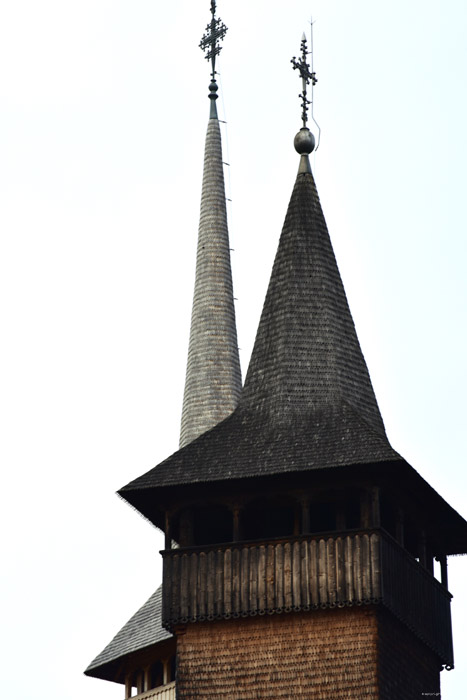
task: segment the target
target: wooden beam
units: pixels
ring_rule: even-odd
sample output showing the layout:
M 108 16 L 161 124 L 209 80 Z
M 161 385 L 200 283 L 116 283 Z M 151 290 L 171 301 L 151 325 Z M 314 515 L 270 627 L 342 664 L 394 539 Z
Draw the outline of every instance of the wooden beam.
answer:
M 294 536 L 298 536 L 300 533 L 300 505 L 297 501 L 294 506 L 294 528 L 293 532 Z
M 142 671 L 141 671 L 137 673 L 137 694 L 141 694 L 144 690 L 144 675 Z
M 447 556 L 442 554 L 439 558 L 440 565 L 441 571 L 441 582 L 446 589 L 448 588 L 448 577 Z
M 166 658 L 162 659 L 163 671 L 163 685 L 169 684 L 170 680 L 170 660 Z
M 377 485 L 371 488 L 371 527 L 379 528 L 381 524 L 380 503 L 380 489 Z
M 310 530 L 310 503 L 308 498 L 301 498 L 301 528 L 302 534 L 309 534 Z
M 346 522 L 345 509 L 343 504 L 336 504 L 336 528 L 338 531 L 342 531 L 346 529 Z
M 132 697 L 132 674 L 127 674 L 125 678 L 125 700 L 127 700 Z
M 426 542 L 426 568 L 429 573 L 433 576 L 434 574 L 434 561 L 433 563 L 434 556 L 430 540 L 427 537 Z
M 361 527 L 365 529 L 369 528 L 371 524 L 370 521 L 370 500 L 369 493 L 366 489 L 361 492 L 360 497 L 360 505 L 361 523 Z
M 405 537 L 404 528 L 404 513 L 402 508 L 399 505 L 396 510 L 396 538 L 400 545 L 404 547 L 404 535 Z
M 171 519 L 169 511 L 166 511 L 165 514 L 165 549 L 171 549 L 172 545 L 172 534 Z
M 233 524 L 233 542 L 237 542 L 241 541 L 242 536 L 241 517 L 241 510 L 240 506 L 236 505 L 232 508 Z
M 425 569 L 427 569 L 428 558 L 427 553 L 427 549 L 426 534 L 424 530 L 421 530 L 419 534 L 419 545 L 418 543 L 419 558 L 420 562 Z
M 187 508 L 181 513 L 180 518 L 180 543 L 181 547 L 191 547 L 194 543 L 194 534 L 193 511 Z
M 147 691 L 151 689 L 151 668 L 150 666 L 146 666 L 144 670 L 144 691 Z

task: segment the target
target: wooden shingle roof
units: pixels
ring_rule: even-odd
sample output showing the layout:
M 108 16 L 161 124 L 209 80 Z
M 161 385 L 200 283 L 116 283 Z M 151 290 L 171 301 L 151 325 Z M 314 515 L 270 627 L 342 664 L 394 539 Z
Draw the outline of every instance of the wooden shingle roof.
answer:
M 197 485 L 238 483 L 242 480 L 304 474 L 345 467 L 359 473 L 393 474 L 393 478 L 421 502 L 427 503 L 445 535 L 444 549 L 449 553 L 465 553 L 467 546 L 467 524 L 391 446 L 387 438 L 364 358 L 361 351 L 311 172 L 300 172 L 297 178 L 283 228 L 245 384 L 237 407 L 232 414 L 149 471 L 122 488 L 119 494 L 156 525 L 163 528 L 166 497 L 178 489 Z
M 242 396 L 242 405 L 246 408 L 279 416 L 301 416 L 342 410 L 344 406 L 350 407 L 373 429 L 384 437 L 384 428 L 365 362 L 360 347 L 335 258 L 312 174 L 298 174 L 289 206 L 276 257 Z
M 386 462 L 401 459 L 388 442 L 365 362 L 359 344 L 328 233 L 312 174 L 300 173 L 297 178 L 285 221 L 244 388 L 237 408 L 229 417 L 157 466 L 122 489 L 119 494 L 138 507 L 132 495 L 144 489 L 235 479 L 295 471 L 320 469 L 360 463 Z
M 221 137 L 217 113 L 213 109 L 213 114 L 209 120 L 206 137 L 200 217 L 198 237 L 196 272 L 187 367 L 181 425 L 180 447 L 184 446 L 229 415 L 236 406 L 240 395 L 242 383 L 237 338 L 226 208 Z
M 241 390 L 241 374 L 238 349 L 229 247 L 221 138 L 217 111 L 213 102 L 206 135 L 195 283 L 185 388 L 182 415 L 180 445 L 185 445 L 232 413 L 238 402 Z M 131 655 L 173 637 L 161 625 L 161 588 L 159 588 L 125 625 L 85 671 L 87 675 L 115 681 L 119 662 Z
M 136 612 L 98 656 L 94 659 L 85 671 L 85 675 L 110 680 L 116 680 L 116 666 L 124 657 L 172 638 L 172 634 L 162 627 L 161 619 L 162 601 L 162 586 L 157 589 L 140 609 Z

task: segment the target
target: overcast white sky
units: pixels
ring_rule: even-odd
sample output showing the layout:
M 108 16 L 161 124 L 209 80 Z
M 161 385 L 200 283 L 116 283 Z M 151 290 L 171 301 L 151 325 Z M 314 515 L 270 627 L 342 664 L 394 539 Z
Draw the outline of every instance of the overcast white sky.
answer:
M 18 700 L 109 700 L 123 697 L 119 686 L 83 677 L 81 672 L 160 583 L 160 534 L 115 495 L 115 491 L 177 449 L 191 306 L 205 130 L 207 125 L 209 68 L 197 46 L 210 16 L 208 0 L 0 0 L 0 260 L 2 532 L 1 621 L 2 697 Z M 461 513 L 467 517 L 465 398 L 467 392 L 465 164 L 467 160 L 466 99 L 467 52 L 465 0 L 288 0 L 219 0 L 219 14 L 229 28 L 220 62 L 225 153 L 235 291 L 242 366 L 246 370 L 277 243 L 298 165 L 292 142 L 300 126 L 299 81 L 290 64 L 313 12 L 316 72 L 315 115 L 322 129 L 321 144 L 312 165 L 349 301 L 390 439 L 394 447 Z M 445 700 L 464 700 L 467 683 L 467 558 L 450 559 L 456 670 L 441 673 Z

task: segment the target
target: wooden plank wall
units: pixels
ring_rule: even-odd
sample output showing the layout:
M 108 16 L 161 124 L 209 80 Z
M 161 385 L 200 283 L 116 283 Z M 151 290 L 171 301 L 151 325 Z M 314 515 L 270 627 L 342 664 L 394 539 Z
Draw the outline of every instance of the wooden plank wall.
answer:
M 173 624 L 268 613 L 297 611 L 362 603 L 378 602 L 381 598 L 380 575 L 380 534 L 375 532 L 367 534 L 355 534 L 342 537 L 307 538 L 285 541 L 224 546 L 202 550 L 173 550 L 164 553 L 164 603 L 163 616 L 165 623 Z

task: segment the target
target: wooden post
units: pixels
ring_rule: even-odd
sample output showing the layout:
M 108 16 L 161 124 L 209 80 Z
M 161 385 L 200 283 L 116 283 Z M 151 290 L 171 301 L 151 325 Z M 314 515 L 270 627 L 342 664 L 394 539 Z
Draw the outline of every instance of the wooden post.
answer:
M 375 528 L 379 528 L 381 524 L 380 509 L 380 488 L 376 486 L 371 489 L 371 527 Z
M 427 553 L 426 538 L 426 534 L 424 530 L 422 530 L 419 535 L 419 542 L 418 546 L 419 560 L 422 565 L 426 570 L 427 567 Z
M 144 668 L 144 690 L 145 692 L 151 689 L 151 668 L 152 667 L 148 666 Z
M 165 511 L 165 549 L 171 549 L 172 545 L 172 535 L 171 520 L 170 516 L 169 511 Z
M 296 536 L 300 535 L 300 505 L 297 501 L 294 505 L 294 524 L 293 535 Z
M 242 536 L 241 521 L 241 510 L 240 506 L 236 505 L 232 508 L 233 524 L 233 542 L 237 542 L 241 541 Z
M 447 557 L 444 553 L 444 555 L 440 555 L 439 559 L 441 570 L 441 582 L 443 586 L 447 589 L 448 587 L 448 574 L 447 561 Z
M 128 673 L 125 677 L 125 700 L 127 700 L 132 697 L 132 675 Z
M 144 675 L 141 671 L 137 673 L 137 694 L 141 694 L 144 690 Z
M 434 565 L 433 561 L 434 557 L 432 548 L 429 539 L 425 539 L 426 545 L 426 568 L 429 573 L 433 576 L 434 574 Z
M 342 531 L 346 529 L 346 523 L 345 510 L 343 504 L 336 504 L 336 528 L 338 531 Z
M 370 504 L 369 491 L 365 490 L 361 492 L 360 499 L 361 524 L 362 529 L 368 529 L 370 526 Z
M 308 498 L 302 498 L 301 501 L 301 532 L 306 535 L 310 533 L 310 503 Z
M 396 538 L 400 545 L 404 547 L 404 514 L 402 508 L 398 505 L 396 512 Z
M 183 547 L 189 547 L 193 545 L 194 541 L 193 511 L 190 509 L 186 509 L 181 513 L 180 520 L 180 545 Z
M 170 666 L 169 659 L 165 658 L 166 659 L 162 659 L 163 669 L 163 685 L 167 685 L 170 681 Z

